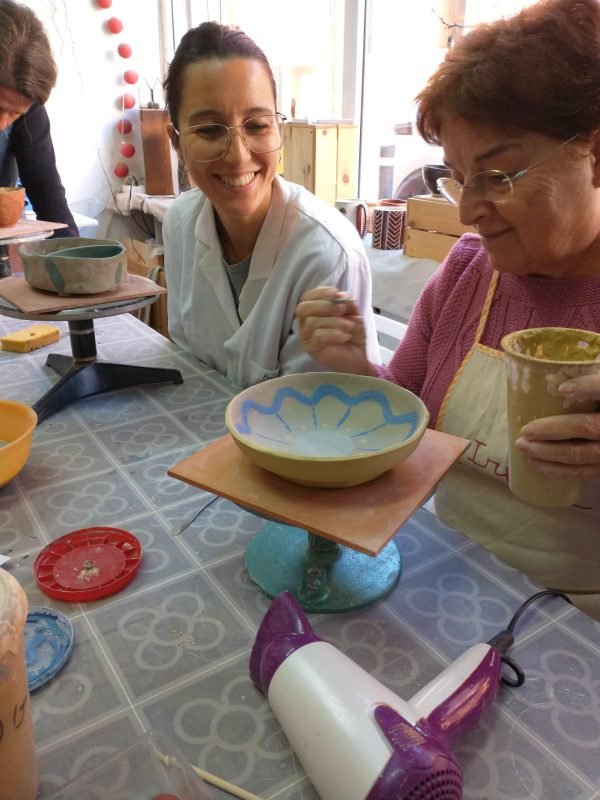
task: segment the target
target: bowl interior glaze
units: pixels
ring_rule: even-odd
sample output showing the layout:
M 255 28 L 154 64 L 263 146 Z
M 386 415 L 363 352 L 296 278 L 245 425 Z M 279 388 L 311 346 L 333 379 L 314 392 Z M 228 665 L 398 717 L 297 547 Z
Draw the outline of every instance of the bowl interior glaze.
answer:
M 230 402 L 226 415 L 227 426 L 241 449 L 258 464 L 282 476 L 307 485 L 323 486 L 352 485 L 371 479 L 408 456 L 423 434 L 428 420 L 427 410 L 421 400 L 408 391 L 389 382 L 374 378 L 333 373 L 304 373 L 275 379 L 247 389 Z

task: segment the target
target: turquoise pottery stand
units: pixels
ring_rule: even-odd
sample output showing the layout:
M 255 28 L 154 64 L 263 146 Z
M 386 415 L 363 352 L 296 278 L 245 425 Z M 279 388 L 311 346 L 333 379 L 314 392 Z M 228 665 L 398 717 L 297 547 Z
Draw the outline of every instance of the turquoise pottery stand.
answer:
M 410 459 L 367 483 L 331 490 L 304 486 L 286 481 L 255 465 L 241 451 L 232 437 L 225 435 L 168 469 L 169 476 L 226 498 L 266 522 L 246 546 L 245 565 L 251 581 L 266 596 L 274 598 L 284 591 L 292 593 L 307 612 L 334 613 L 359 609 L 379 600 L 393 590 L 401 575 L 401 559 L 394 537 L 400 528 L 431 494 L 442 477 L 468 446 L 468 440 L 427 429 L 419 446 Z
M 253 583 L 268 597 L 274 598 L 284 591 L 292 592 L 306 612 L 335 613 L 360 609 L 387 595 L 397 583 L 401 570 L 401 557 L 394 541 L 389 542 L 376 557 L 370 556 L 298 528 L 269 521 L 252 539 L 246 550 L 246 567 Z

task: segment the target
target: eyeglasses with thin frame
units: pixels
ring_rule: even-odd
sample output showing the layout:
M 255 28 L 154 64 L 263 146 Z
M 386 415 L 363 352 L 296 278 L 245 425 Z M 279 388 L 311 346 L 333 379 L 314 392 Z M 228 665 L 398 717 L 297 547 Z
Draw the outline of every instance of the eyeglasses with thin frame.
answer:
M 174 132 L 181 137 L 186 137 L 187 148 L 191 160 L 202 163 L 220 160 L 226 156 L 232 139 L 232 131 L 239 129 L 242 140 L 250 151 L 257 154 L 264 154 L 277 151 L 282 147 L 284 136 L 284 124 L 287 118 L 282 114 L 278 112 L 271 114 L 263 114 L 247 119 L 240 125 L 229 126 L 218 123 L 213 123 L 194 125 L 187 128 L 180 132 L 173 127 Z
M 463 184 L 453 178 L 439 178 L 436 183 L 439 191 L 452 205 L 459 205 L 463 189 L 473 189 L 480 197 L 493 203 L 505 203 L 509 201 L 513 191 L 514 183 L 524 177 L 533 169 L 547 162 L 559 151 L 565 146 L 577 138 L 580 134 L 578 133 L 563 142 L 548 155 L 524 169 L 510 175 L 500 170 L 488 170 L 475 174 L 468 183 Z

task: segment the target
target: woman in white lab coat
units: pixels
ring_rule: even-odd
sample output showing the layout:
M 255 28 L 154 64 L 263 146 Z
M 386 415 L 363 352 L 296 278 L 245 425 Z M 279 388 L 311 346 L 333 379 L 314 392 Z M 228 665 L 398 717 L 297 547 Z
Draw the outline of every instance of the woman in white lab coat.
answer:
M 378 349 L 371 309 L 371 279 L 367 257 L 356 229 L 335 208 L 277 175 L 285 118 L 276 111 L 275 83 L 267 58 L 244 32 L 209 21 L 187 32 L 174 55 L 165 83 L 171 141 L 195 188 L 180 195 L 168 210 L 163 229 L 168 296 L 169 333 L 175 342 L 242 388 L 285 373 L 323 369 L 302 347 L 294 320 L 296 306 L 303 293 L 322 284 L 333 285 L 354 299 L 356 315 L 364 317 L 367 347 L 371 357 L 378 362 Z

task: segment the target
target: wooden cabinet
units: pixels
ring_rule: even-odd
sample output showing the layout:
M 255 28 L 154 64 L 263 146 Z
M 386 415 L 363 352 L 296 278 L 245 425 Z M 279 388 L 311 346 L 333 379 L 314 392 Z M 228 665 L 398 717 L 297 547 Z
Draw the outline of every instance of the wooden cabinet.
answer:
M 355 198 L 358 192 L 358 128 L 354 125 L 331 123 L 311 123 L 287 122 L 285 128 L 285 141 L 283 149 L 283 174 L 285 179 L 303 186 L 332 205 L 336 199 Z

